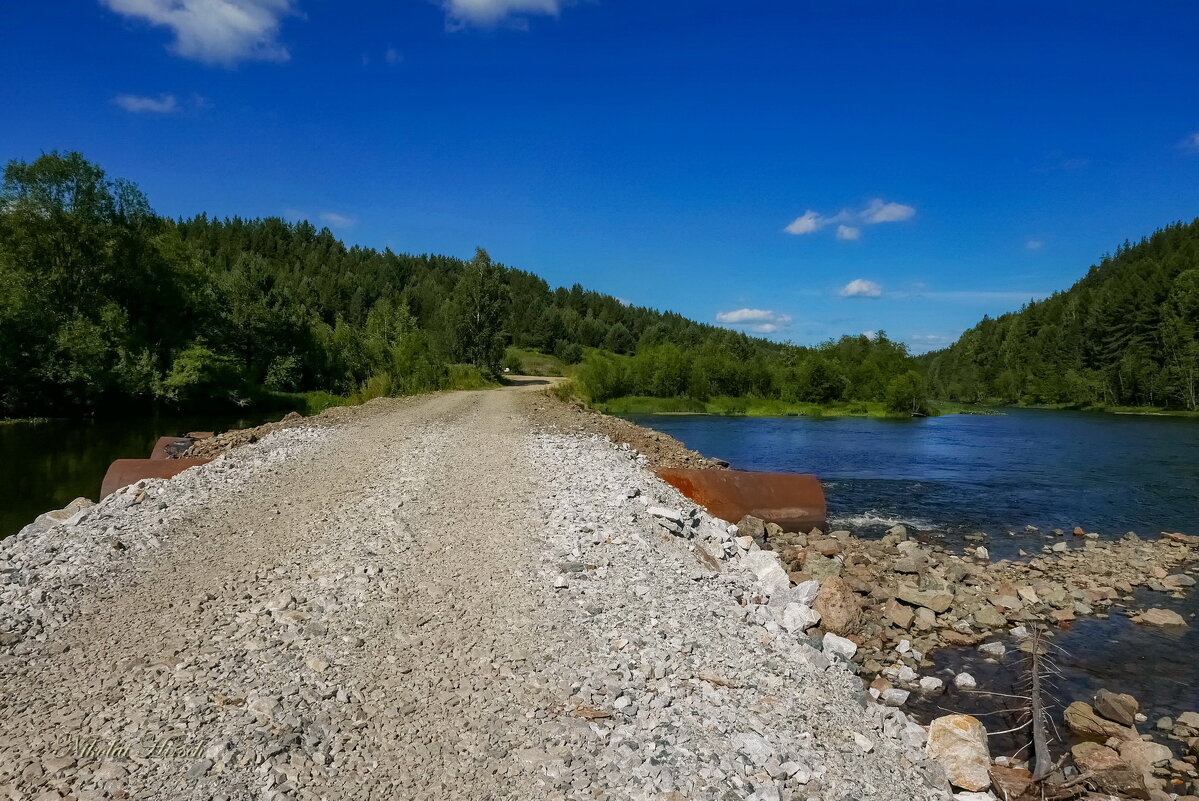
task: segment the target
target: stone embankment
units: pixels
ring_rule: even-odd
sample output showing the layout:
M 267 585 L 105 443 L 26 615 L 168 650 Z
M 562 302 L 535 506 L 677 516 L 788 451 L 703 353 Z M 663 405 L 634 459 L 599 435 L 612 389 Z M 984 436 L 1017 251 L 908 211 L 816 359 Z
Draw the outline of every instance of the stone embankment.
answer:
M 1138 607 L 1133 593 L 1142 588 L 1180 597 L 1196 580 L 1180 566 L 1192 564 L 1199 549 L 1199 538 L 1171 532 L 1148 540 L 1130 533 L 1118 541 L 1103 541 L 1081 529 L 1050 532 L 1042 554 L 992 562 L 985 545 L 969 546 L 962 555 L 912 538 L 904 526 L 896 526 L 879 540 L 858 539 L 848 531 L 793 533 L 748 517 L 707 550 L 716 558 L 736 552 L 767 567 L 782 588 L 783 576 L 794 585 L 792 603 L 772 617 L 775 624 L 840 647 L 853 659 L 877 702 L 901 708 L 915 696 L 935 696 L 944 692 L 946 679 L 934 674 L 930 652 L 943 646 L 974 647 L 993 661 L 1003 658 L 1011 642 L 1026 650 L 1079 617 L 1123 613 L 1142 625 L 1183 626 L 1191 623 L 1172 610 Z M 1085 787 L 1122 798 L 1190 798 L 1199 776 L 1199 714 L 1186 712 L 1175 721 L 1163 718 L 1155 728 L 1180 744 L 1178 754 L 1134 728 L 1146 721 L 1133 698 L 1104 692 L 1092 702 L 1075 701 L 1065 712 L 1065 722 L 1077 737 L 1092 741 L 1073 746 L 1073 763 L 1053 778 L 1081 792 Z M 985 727 L 972 716 L 950 715 L 931 722 L 928 751 L 941 762 L 954 786 L 973 793 L 994 790 L 1001 798 L 1041 797 L 1023 763 L 1006 760 L 992 766 Z M 976 678 L 964 672 L 951 677 L 957 688 L 976 689 Z M 774 559 L 754 555 L 769 549 Z
M 904 801 L 950 797 L 943 771 L 925 752 L 926 731 L 898 709 L 871 701 L 851 660 L 863 644 L 830 631 L 815 639 L 802 632 L 830 586 L 790 580 L 778 555 L 697 508 L 647 471 L 648 456 L 569 421 L 587 415 L 535 394 L 506 390 L 379 402 L 314 423 L 295 421 L 168 481 L 148 480 L 40 523 L 0 544 L 0 799 L 260 799 L 727 798 Z M 655 459 L 691 459 L 678 444 L 656 439 Z

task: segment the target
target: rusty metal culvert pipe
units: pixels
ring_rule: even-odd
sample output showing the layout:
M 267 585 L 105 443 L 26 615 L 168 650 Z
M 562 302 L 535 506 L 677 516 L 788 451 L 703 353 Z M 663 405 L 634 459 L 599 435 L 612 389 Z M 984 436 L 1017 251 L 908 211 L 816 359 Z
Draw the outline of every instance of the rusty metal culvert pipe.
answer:
M 149 458 L 155 460 L 181 458 L 192 445 L 195 440 L 189 436 L 185 437 L 177 437 L 165 436 L 157 439 Z
M 169 479 L 189 468 L 209 463 L 211 459 L 160 458 L 162 459 L 118 459 L 109 466 L 102 483 L 100 495 L 102 499 L 115 491 L 143 479 L 152 478 Z
M 827 518 L 827 507 L 822 485 L 813 475 L 730 470 L 710 470 L 671 468 L 658 471 L 657 475 L 691 500 L 705 507 L 714 516 L 735 523 L 747 514 L 777 524 L 787 531 L 809 531 L 813 528 L 824 528 Z

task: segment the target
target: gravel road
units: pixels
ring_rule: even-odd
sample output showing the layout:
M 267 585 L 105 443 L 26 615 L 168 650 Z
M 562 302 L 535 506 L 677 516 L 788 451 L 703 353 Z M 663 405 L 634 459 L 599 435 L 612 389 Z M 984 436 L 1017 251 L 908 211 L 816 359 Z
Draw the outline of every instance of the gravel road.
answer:
M 655 479 L 636 452 L 597 436 L 555 430 L 537 416 L 526 387 L 375 402 L 331 424 L 284 429 L 167 482 L 150 481 L 0 543 L 0 799 L 274 799 L 801 798 L 893 801 L 949 797 L 920 750 L 923 732 L 896 710 L 870 704 L 844 659 L 779 627 L 782 590 L 769 599 L 727 529 Z M 718 560 L 698 553 L 722 547 Z

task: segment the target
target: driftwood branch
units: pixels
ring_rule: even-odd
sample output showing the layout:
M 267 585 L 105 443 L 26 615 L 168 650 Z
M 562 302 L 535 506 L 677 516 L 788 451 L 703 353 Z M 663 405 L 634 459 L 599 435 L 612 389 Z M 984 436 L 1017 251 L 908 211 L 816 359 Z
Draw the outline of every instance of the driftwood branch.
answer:
M 1032 716 L 1032 732 L 1034 751 L 1034 762 L 1033 781 L 1044 782 L 1050 775 L 1053 769 L 1045 723 L 1045 710 L 1042 696 L 1041 675 L 1041 634 L 1038 630 L 1034 635 L 1030 657 L 1030 677 L 1031 681 L 1030 700 L 1030 708 Z

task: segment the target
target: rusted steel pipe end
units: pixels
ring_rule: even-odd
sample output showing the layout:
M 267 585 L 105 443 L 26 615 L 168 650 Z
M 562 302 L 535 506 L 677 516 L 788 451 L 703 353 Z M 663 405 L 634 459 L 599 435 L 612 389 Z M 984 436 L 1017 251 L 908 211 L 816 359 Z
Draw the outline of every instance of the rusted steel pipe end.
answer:
M 191 446 L 195 440 L 189 437 L 178 437 L 164 436 L 157 440 L 150 456 L 151 460 L 173 459 L 181 457 Z
M 827 519 L 827 507 L 822 485 L 818 479 L 811 475 L 729 470 L 707 470 L 672 468 L 658 471 L 657 475 L 693 501 L 707 508 L 712 515 L 731 522 L 736 522 L 746 515 L 752 515 L 768 522 L 774 522 L 787 531 L 808 531 L 816 527 L 824 527 Z
M 152 478 L 169 479 L 189 468 L 206 464 L 212 460 L 208 459 L 119 459 L 112 463 L 105 474 L 102 484 L 100 498 L 106 497 L 117 490 L 143 479 Z

